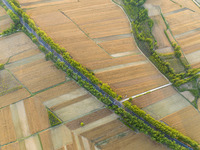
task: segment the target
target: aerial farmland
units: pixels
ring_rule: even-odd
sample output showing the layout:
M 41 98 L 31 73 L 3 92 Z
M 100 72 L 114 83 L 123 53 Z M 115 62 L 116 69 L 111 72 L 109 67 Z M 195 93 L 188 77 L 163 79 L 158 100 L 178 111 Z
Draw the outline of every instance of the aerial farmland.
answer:
M 152 20 L 151 38 L 155 40 L 154 46 L 150 53 L 145 51 L 138 40 L 144 33 L 137 36 L 135 21 L 127 10 L 128 0 L 60 0 L 50 1 L 28 0 L 18 0 L 20 6 L 35 24 L 37 28 L 42 30 L 58 45 L 68 52 L 71 58 L 79 63 L 102 82 L 109 86 L 121 98 L 117 99 L 118 105 L 108 104 L 98 96 L 105 96 L 105 94 L 94 95 L 98 91 L 88 89 L 89 85 L 83 82 L 76 73 L 69 74 L 68 68 L 60 67 L 63 63 L 57 57 L 51 56 L 55 54 L 43 49 L 42 43 L 22 25 L 11 31 L 16 23 L 16 18 L 5 9 L 5 0 L 0 0 L 2 7 L 0 7 L 0 63 L 0 150 L 110 150 L 163 150 L 176 149 L 184 150 L 188 148 L 192 150 L 200 149 L 200 129 L 199 125 L 200 119 L 199 109 L 200 103 L 200 85 L 198 68 L 200 68 L 200 26 L 199 17 L 200 9 L 198 5 L 199 1 L 185 0 L 147 0 L 136 6 L 140 8 L 148 10 L 149 26 Z M 171 68 L 172 73 L 167 75 L 153 59 L 155 53 L 164 64 Z M 162 124 L 162 128 L 169 129 L 167 134 L 147 119 L 150 116 L 155 119 L 155 124 Z M 126 101 L 135 108 L 137 112 L 129 113 L 131 109 L 127 110 Z M 177 86 L 173 83 L 178 78 L 188 81 Z M 173 142 L 173 139 L 179 140 L 182 144 Z M 138 122 L 145 124 L 142 129 Z M 180 56 L 175 55 L 180 50 Z M 122 111 L 128 111 L 122 115 Z M 172 133 L 176 133 L 173 137 Z

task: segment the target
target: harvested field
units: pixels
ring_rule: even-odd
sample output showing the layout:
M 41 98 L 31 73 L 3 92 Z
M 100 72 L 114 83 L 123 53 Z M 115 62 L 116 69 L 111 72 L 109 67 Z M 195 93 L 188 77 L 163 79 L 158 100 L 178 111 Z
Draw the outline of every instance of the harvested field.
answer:
M 172 86 L 168 86 L 168 87 L 163 88 L 147 94 L 145 95 L 143 95 L 133 99 L 131 103 L 134 105 L 136 105 L 140 108 L 144 108 L 159 101 L 167 98 L 175 94 L 176 94 L 176 92 L 173 88 Z
M 5 94 L 7 95 L 0 96 L 0 107 L 5 107 L 3 106 L 9 105 L 16 102 L 24 99 L 30 96 L 30 94 L 27 90 L 23 88 L 24 89 L 20 89 L 11 93 Z
M 133 133 L 127 136 L 122 137 L 121 140 L 120 140 L 116 142 L 111 143 L 108 145 L 100 147 L 105 150 L 111 150 L 116 149 L 121 150 L 128 149 L 126 150 L 130 149 L 145 150 L 143 149 L 148 150 L 153 150 L 151 149 L 158 150 L 167 150 L 168 148 L 163 145 L 159 144 L 155 142 L 152 142 L 152 140 L 143 134 L 142 133 L 134 135 Z M 145 145 L 144 143 L 145 140 Z
M 18 90 L 22 88 L 22 87 L 14 77 L 6 70 L 2 70 L 0 73 L 0 96 L 2 96 L 8 93 L 10 93 Z
M 159 120 L 164 117 L 166 117 L 166 116 L 176 112 L 183 109 L 188 106 L 190 106 L 190 103 L 179 94 L 177 93 L 176 93 L 171 96 L 161 100 L 142 109 L 145 111 L 153 117 L 158 120 Z
M 193 12 L 190 10 L 184 10 L 186 11 L 182 11 L 171 15 L 166 16 L 166 18 L 174 35 L 176 35 L 189 31 L 199 28 L 200 23 L 199 21 L 200 17 L 198 13 Z
M 16 143 L 12 143 L 1 147 L 1 150 L 25 150 L 21 148 L 19 142 L 14 142 Z
M 14 22 L 12 20 L 6 12 L 4 8 L 1 6 L 0 7 L 0 33 L 4 30 L 5 30 L 10 27 L 10 24 Z
M 51 130 L 51 136 L 53 143 L 53 148 L 55 149 L 59 149 L 68 144 L 72 144 L 73 143 L 72 136 L 70 130 L 63 125 L 62 126 L 56 127 Z
M 138 50 L 132 37 L 128 37 L 130 38 L 126 38 L 113 40 L 106 41 L 99 44 L 100 45 L 110 54 L 115 54 L 124 52 L 133 51 L 134 54 L 140 54 L 140 52 Z
M 24 140 L 25 142 L 25 146 L 27 150 L 30 150 L 28 149 L 33 150 L 42 150 L 42 149 L 38 135 L 33 135 L 35 136 L 29 137 L 29 138 Z
M 81 115 L 81 116 L 85 114 L 89 113 L 98 109 L 104 106 L 104 105 L 93 97 L 91 97 L 86 99 L 85 99 L 80 102 L 75 103 L 55 111 L 56 114 L 64 121 L 70 120 L 77 117 Z M 86 108 L 88 109 L 85 109 Z
M 30 49 L 36 49 L 36 45 L 32 43 L 32 42 L 24 33 L 20 32 L 18 33 L 17 33 L 4 37 L 0 38 L 0 43 L 1 47 L 0 52 L 1 54 L 0 59 L 0 63 L 6 63 L 9 57 L 13 56 L 17 54 L 27 50 Z
M 21 101 L 15 104 L 10 105 L 11 110 L 12 114 L 13 121 L 14 125 L 17 138 L 17 139 L 29 136 L 30 134 L 30 130 L 28 125 L 28 121 L 24 105 L 24 103 L 25 102 Z
M 200 141 L 200 133 L 199 129 L 200 117 L 199 113 L 193 106 L 189 106 L 177 112 L 167 116 L 164 118 L 161 119 L 170 126 L 176 129 L 185 135 L 190 137 L 195 140 L 199 143 Z
M 50 130 L 45 130 L 47 131 L 42 132 L 39 134 L 41 141 L 42 146 L 44 150 L 46 149 L 49 150 L 54 150 L 53 147 L 53 142 L 51 138 L 51 134 Z
M 54 85 L 62 82 L 65 81 L 65 73 L 60 70 L 57 70 L 57 69 L 52 62 L 48 61 L 45 61 L 44 59 L 40 59 L 42 60 L 32 62 L 27 64 L 16 67 L 12 69 L 11 70 L 15 76 L 19 79 L 21 83 L 27 87 L 32 93 L 39 91 L 52 86 Z
M 132 96 L 149 90 L 163 85 L 168 83 L 166 81 L 160 74 L 157 74 L 156 69 L 152 66 L 149 64 L 144 64 L 142 65 L 135 66 L 131 67 L 128 67 L 111 71 L 100 73 L 96 74 L 97 77 L 101 79 L 105 82 L 109 84 L 118 94 L 123 95 Z
M 31 49 L 29 50 L 28 50 L 19 54 L 16 55 L 12 57 L 11 58 L 9 61 L 9 63 L 13 63 L 17 61 L 19 61 L 23 59 L 28 58 L 30 57 L 38 54 L 41 53 L 38 49 Z
M 136 44 L 132 37 L 130 37 L 131 30 L 129 21 L 123 11 L 116 5 L 109 0 L 98 0 L 94 1 L 90 0 L 84 0 L 77 2 L 54 5 L 47 4 L 44 10 L 43 6 L 35 5 L 33 9 L 28 9 L 27 12 L 40 28 L 44 30 L 55 42 L 66 48 L 73 58 L 78 61 L 89 69 L 99 73 L 96 74 L 103 82 L 107 82 L 107 74 L 114 76 L 115 74 L 120 72 L 120 80 L 120 84 L 126 85 L 128 81 L 126 75 L 128 71 L 130 83 L 127 90 L 129 92 L 124 92 L 125 85 L 119 89 L 118 86 L 110 84 L 113 89 L 120 94 L 130 96 L 143 92 L 147 89 L 155 88 L 168 82 L 147 60 L 137 48 Z M 150 76 L 148 80 L 146 75 L 140 75 L 142 81 L 151 80 L 147 85 L 151 87 L 142 89 L 144 85 L 141 85 L 140 90 L 134 92 L 133 88 L 138 84 L 131 81 L 135 80 L 135 73 L 139 74 L 138 70 L 131 70 L 140 67 L 144 67 L 140 64 L 144 64 L 152 69 L 149 70 L 155 75 L 152 81 Z M 154 82 L 154 78 L 158 77 L 158 81 Z M 113 82 L 111 77 L 108 83 Z M 27 7 L 33 7 L 31 4 Z M 149 74 L 145 70 L 145 74 Z M 52 16 L 55 18 L 52 21 Z
M 10 107 L 6 107 L 1 109 L 0 110 L 0 130 L 1 128 L 0 133 L 0 144 L 3 145 L 5 144 L 16 140 L 16 136 L 14 126 L 12 119 L 12 115 L 10 109 Z
M 50 126 L 48 114 L 46 109 L 43 104 L 38 100 L 40 99 L 34 98 L 29 98 L 31 99 L 24 100 L 24 105 L 26 106 L 24 106 L 26 111 L 26 115 L 28 120 L 29 130 L 30 128 L 30 133 L 33 134 L 44 129 L 48 128 Z
M 154 16 L 150 18 L 153 19 L 154 23 L 154 25 L 152 31 L 152 32 L 154 36 L 157 41 L 158 45 L 158 49 L 167 47 L 171 47 L 171 46 L 164 32 L 164 31 L 166 28 L 166 26 L 161 16 L 159 14 L 158 16 Z
M 63 84 L 50 89 L 46 91 L 40 93 L 35 96 L 38 97 L 43 103 L 45 102 L 49 103 L 47 102 L 52 99 L 56 99 L 56 98 L 66 94 L 75 90 L 79 88 L 79 86 L 73 81 L 68 81 L 68 82 Z

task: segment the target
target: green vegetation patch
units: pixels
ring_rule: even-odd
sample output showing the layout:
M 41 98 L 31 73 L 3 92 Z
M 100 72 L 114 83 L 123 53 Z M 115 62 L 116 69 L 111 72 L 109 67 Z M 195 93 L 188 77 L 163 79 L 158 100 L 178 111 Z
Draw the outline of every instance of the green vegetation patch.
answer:
M 50 123 L 52 127 L 58 125 L 62 123 L 62 122 L 54 113 L 47 109 Z

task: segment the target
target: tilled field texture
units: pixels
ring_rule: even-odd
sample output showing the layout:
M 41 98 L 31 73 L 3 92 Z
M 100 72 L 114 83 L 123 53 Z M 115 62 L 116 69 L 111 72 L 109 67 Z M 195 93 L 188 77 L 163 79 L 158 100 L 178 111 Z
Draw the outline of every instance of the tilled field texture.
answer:
M 8 62 L 5 66 L 5 70 L 1 71 L 1 81 L 5 81 L 6 87 L 11 89 L 16 86 L 22 86 L 22 88 L 0 96 L 0 114 L 1 118 L 0 125 L 1 129 L 0 136 L 0 140 L 1 150 L 63 150 L 67 149 L 80 150 L 78 149 L 87 150 L 91 148 L 110 149 L 113 142 L 118 144 L 115 146 L 121 149 L 125 146 L 121 141 L 125 141 L 126 143 L 125 150 L 131 150 L 136 144 L 139 150 L 141 145 L 141 149 L 148 147 L 152 149 L 164 150 L 168 148 L 151 140 L 148 136 L 135 132 L 131 130 L 118 120 L 118 116 L 106 108 L 104 104 L 99 101 L 84 89 L 80 87 L 72 80 L 65 80 L 65 74 L 59 70 L 55 68 L 52 62 L 45 60 L 44 55 L 34 48 L 29 49 L 15 54 L 14 49 L 13 52 L 14 55 L 10 54 L 10 58 Z M 50 123 L 46 106 L 50 110 L 64 122 L 56 127 L 50 127 Z M 11 36 L 7 37 L 7 41 L 14 36 L 20 36 L 24 34 L 18 33 Z M 146 146 L 142 146 L 141 143 L 143 140 L 147 141 Z M 7 50 L 9 46 L 4 45 Z M 81 122 L 85 124 L 81 127 Z M 1 87 L 1 91 L 5 90 Z
M 36 5 L 32 3 L 22 6 L 24 8 L 33 8 L 31 9 L 27 9 L 27 12 L 40 28 L 44 30 L 55 42 L 66 48 L 66 49 L 72 56 L 76 60 L 94 72 L 103 82 L 107 83 L 119 94 L 126 96 L 132 96 L 163 85 L 169 83 L 162 75 L 147 59 L 139 50 L 131 34 L 131 28 L 127 17 L 120 7 L 109 0 L 98 0 L 94 1 L 90 0 L 83 0 L 75 2 L 62 1 L 62 4 L 57 4 L 61 1 L 54 1 L 55 5 L 52 5 L 53 2 L 42 4 L 46 6 Z M 113 77 L 108 80 L 108 74 Z M 136 86 L 138 90 L 134 90 Z M 114 77 L 117 75 L 117 79 Z M 136 82 L 140 80 L 140 83 Z

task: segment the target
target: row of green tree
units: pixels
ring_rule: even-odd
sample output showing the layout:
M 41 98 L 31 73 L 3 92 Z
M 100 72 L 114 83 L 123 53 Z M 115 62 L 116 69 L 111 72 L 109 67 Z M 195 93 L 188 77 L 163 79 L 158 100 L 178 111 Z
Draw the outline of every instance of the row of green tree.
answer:
M 114 98 L 120 99 L 121 98 L 120 94 L 119 96 L 111 89 L 109 85 L 102 83 L 98 78 L 94 76 L 94 73 L 89 71 L 86 67 L 82 66 L 80 63 L 73 59 L 72 58 L 69 53 L 64 49 L 66 48 L 61 47 L 52 40 L 45 32 L 35 25 L 34 21 L 19 7 L 19 3 L 14 0 L 8 0 L 9 3 L 19 16 L 23 18 L 24 22 L 26 22 L 38 35 L 39 36 L 48 44 L 49 44 L 51 48 L 55 50 L 58 54 L 61 54 L 66 61 L 67 61 L 75 68 L 83 74 L 88 78 L 95 84 L 101 87 L 101 89 L 105 91 L 107 93 Z
M 122 108 L 118 108 L 118 106 L 112 104 L 112 103 L 108 97 L 104 96 L 90 84 L 82 79 L 80 76 L 75 73 L 65 65 L 65 63 L 58 60 L 55 64 L 55 66 L 59 69 L 61 69 L 66 72 L 69 77 L 71 77 L 78 82 L 78 84 L 86 89 L 98 99 L 105 104 L 111 109 L 115 111 L 116 114 L 120 115 L 124 122 L 133 129 L 135 130 L 135 129 L 148 135 L 154 140 L 160 143 L 164 144 L 173 149 L 178 150 L 185 150 L 187 149 L 166 138 L 164 134 L 160 132 L 155 130 L 147 125 L 141 120 L 134 116 L 133 116 L 127 112 L 123 109 Z M 141 117 L 146 116 L 146 113 L 138 108 L 137 106 L 137 111 L 133 111 Z M 55 59 L 53 58 L 54 56 L 50 53 L 48 53 L 48 59 Z M 155 125 L 154 121 L 146 119 L 151 124 L 155 126 Z M 157 128 L 162 131 L 163 131 L 162 128 Z M 147 116 L 149 117 L 153 119 L 153 118 L 148 115 Z M 131 110 L 133 110 L 129 108 L 130 107 L 126 107 L 128 108 Z M 126 105 L 124 106 L 127 106 L 127 104 L 125 101 Z
M 132 24 L 133 32 L 135 36 L 139 41 L 143 41 L 142 45 L 144 46 L 145 45 L 145 50 L 143 51 L 147 51 L 150 55 L 150 59 L 165 76 L 172 82 L 174 86 L 179 86 L 187 82 L 199 77 L 198 72 L 200 72 L 200 69 L 189 69 L 189 66 L 183 64 L 186 69 L 186 73 L 182 73 L 178 74 L 175 73 L 173 68 L 171 68 L 169 63 L 160 58 L 158 54 L 155 50 L 157 47 L 157 43 L 155 39 L 152 34 L 153 21 L 149 18 L 147 9 L 146 9 L 142 6 L 145 2 L 145 0 L 123 0 L 125 10 L 130 17 L 132 21 Z M 172 43 L 172 45 L 174 49 L 174 55 L 179 59 L 181 59 L 181 55 L 182 55 L 180 46 L 174 43 Z M 139 47 L 143 50 L 144 47 Z
M 166 134 L 170 136 L 171 137 L 178 139 L 178 140 L 183 142 L 188 145 L 189 145 L 193 148 L 195 149 L 193 150 L 197 150 L 199 149 L 198 144 L 197 142 L 188 137 L 183 135 L 183 134 L 176 130 L 168 126 L 163 123 L 160 122 L 153 118 L 148 114 L 146 114 L 146 112 L 142 110 L 135 105 L 132 105 L 130 102 L 126 101 L 125 103 L 124 101 L 124 106 L 128 108 L 128 109 L 132 111 L 136 114 L 141 117 L 148 122 L 161 131 Z
M 49 52 L 42 46 L 38 47 L 43 51 L 46 52 L 46 59 L 48 59 L 57 60 L 55 65 L 56 65 L 57 68 L 61 69 L 67 73 L 68 75 L 69 76 L 75 79 L 78 83 L 89 91 L 101 101 L 108 106 L 113 109 L 116 110 L 116 113 L 120 114 L 120 115 L 127 123 L 133 127 L 133 126 L 139 130 L 151 136 L 152 138 L 153 139 L 161 143 L 163 143 L 174 149 L 186 149 L 182 147 L 171 141 L 163 136 L 163 137 L 157 136 L 160 135 L 161 135 L 159 131 L 154 131 L 156 130 L 152 129 L 149 127 L 143 122 L 137 118 L 132 116 L 128 113 L 122 109 L 117 107 L 118 106 L 113 105 L 109 98 L 104 96 L 90 84 L 84 80 L 70 69 L 62 62 L 56 59 L 56 57 L 51 52 L 47 53 L 47 52 Z M 64 60 L 69 60 L 69 61 L 73 66 L 77 66 L 82 67 L 82 65 L 79 65 L 79 63 L 73 60 L 68 53 L 63 50 L 56 49 L 58 53 L 62 54 L 62 56 L 66 59 Z M 108 85 L 104 84 L 101 81 L 97 81 L 100 82 L 102 83 L 100 83 L 96 83 L 101 85 L 101 87 L 106 86 L 106 90 Z M 44 33 L 40 35 L 43 35 L 44 37 L 45 33 Z M 139 123 L 132 123 L 136 121 Z M 83 67 L 86 71 L 87 69 Z M 81 71 L 78 69 L 81 73 L 82 69 L 81 70 Z M 90 73 L 88 70 L 87 73 Z M 109 87 L 108 87 L 109 90 L 111 88 Z M 14 4 L 12 3 L 10 2 L 10 4 Z M 44 32 L 42 31 L 40 30 L 40 32 Z M 56 46 L 60 46 L 58 45 L 56 44 Z M 112 97 L 116 97 L 115 95 Z M 38 27 L 37 30 L 38 32 Z

